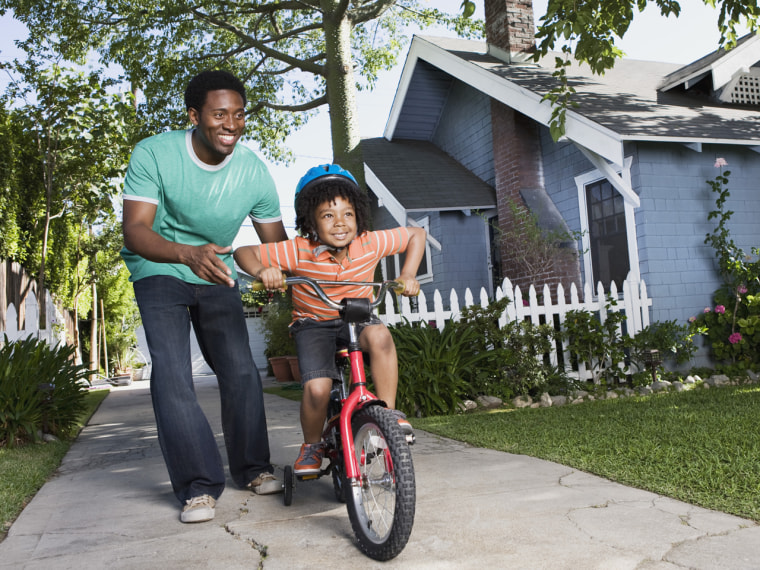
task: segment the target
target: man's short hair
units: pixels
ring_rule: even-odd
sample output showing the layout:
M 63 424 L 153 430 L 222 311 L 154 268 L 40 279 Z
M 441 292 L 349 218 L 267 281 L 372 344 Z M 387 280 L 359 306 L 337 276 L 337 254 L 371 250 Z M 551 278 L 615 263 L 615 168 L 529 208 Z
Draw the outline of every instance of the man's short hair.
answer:
M 237 92 L 242 96 L 244 107 L 247 101 L 245 87 L 241 81 L 231 73 L 221 70 L 208 70 L 200 73 L 191 79 L 187 86 L 185 93 L 185 101 L 186 109 L 193 108 L 200 111 L 205 103 L 209 91 L 222 90 L 232 90 Z

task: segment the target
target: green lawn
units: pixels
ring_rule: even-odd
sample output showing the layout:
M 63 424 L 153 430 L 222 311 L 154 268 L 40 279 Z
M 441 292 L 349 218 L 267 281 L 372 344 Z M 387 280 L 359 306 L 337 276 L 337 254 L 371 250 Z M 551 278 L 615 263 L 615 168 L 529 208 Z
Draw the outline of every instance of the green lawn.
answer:
M 679 393 L 667 393 L 644 397 L 599 401 L 553 408 L 509 410 L 417 419 L 412 422 L 415 428 L 483 447 L 550 460 L 630 486 L 648 490 L 696 505 L 760 521 L 760 386 L 700 389 Z
M 42 444 L 32 444 L 10 448 L 0 448 L 0 541 L 4 539 L 12 523 L 25 506 L 59 466 L 72 442 L 56 441 Z M 80 418 L 79 425 L 84 426 L 103 400 L 108 394 L 109 390 L 93 390 L 86 394 L 87 409 Z

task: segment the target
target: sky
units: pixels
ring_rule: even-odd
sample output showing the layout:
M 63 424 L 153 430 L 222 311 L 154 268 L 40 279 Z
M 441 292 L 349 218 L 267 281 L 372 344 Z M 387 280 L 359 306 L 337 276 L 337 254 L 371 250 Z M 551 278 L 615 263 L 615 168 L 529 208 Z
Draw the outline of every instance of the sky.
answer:
M 623 39 L 617 43 L 628 58 L 688 64 L 718 48 L 717 10 L 704 5 L 703 0 L 681 0 L 682 13 L 678 18 L 661 16 L 654 5 L 647 7 L 643 12 L 635 14 L 633 23 Z M 323 110 L 304 127 L 289 138 L 287 143 L 295 155 L 295 161 L 286 166 L 267 162 L 278 188 L 284 223 L 289 235 L 293 235 L 294 211 L 292 206 L 295 187 L 300 177 L 312 166 L 331 162 L 332 156 L 327 109 Z M 372 92 L 357 93 L 361 138 L 382 137 L 405 58 L 405 49 L 396 68 L 382 74 Z M 0 37 L 0 61 L 5 62 L 20 56 L 12 41 L 24 36 L 25 28 L 6 15 L 0 18 L 0 28 L 4 31 Z M 248 222 L 241 230 L 234 243 L 234 247 L 259 242 Z M 449 13 L 458 11 L 462 0 L 426 0 L 430 4 Z M 533 0 L 534 16 L 537 22 L 545 13 L 548 0 Z M 453 36 L 453 32 L 440 29 L 426 29 L 420 34 Z M 483 1 L 477 0 L 475 17 L 483 18 Z M 0 79 L 0 89 L 6 83 Z

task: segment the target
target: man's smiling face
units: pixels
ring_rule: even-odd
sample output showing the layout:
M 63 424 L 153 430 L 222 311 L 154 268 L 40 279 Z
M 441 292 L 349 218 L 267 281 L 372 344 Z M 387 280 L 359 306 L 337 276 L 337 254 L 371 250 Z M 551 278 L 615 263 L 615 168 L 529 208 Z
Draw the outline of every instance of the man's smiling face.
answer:
M 214 90 L 208 92 L 205 102 L 201 110 L 190 108 L 188 112 L 190 119 L 196 128 L 192 136 L 193 149 L 200 160 L 208 164 L 218 164 L 232 153 L 245 128 L 245 112 L 243 99 L 239 93 L 233 90 Z

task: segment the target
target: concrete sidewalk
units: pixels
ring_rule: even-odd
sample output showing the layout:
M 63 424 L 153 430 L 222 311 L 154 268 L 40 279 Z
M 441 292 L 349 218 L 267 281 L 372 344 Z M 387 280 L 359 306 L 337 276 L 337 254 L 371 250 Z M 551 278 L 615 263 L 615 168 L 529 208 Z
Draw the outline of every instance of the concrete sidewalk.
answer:
M 335 501 L 330 477 L 297 485 L 291 507 L 283 506 L 282 495 L 256 496 L 229 485 L 218 503 L 214 521 L 187 526 L 178 521 L 179 505 L 173 496 L 157 440 L 147 381 L 112 391 L 68 453 L 56 477 L 46 484 L 23 512 L 0 545 L 0 568 L 29 569 L 220 569 L 375 568 L 434 569 L 490 568 L 613 569 L 760 569 L 760 527 L 753 522 L 619 485 L 560 465 L 532 458 L 472 447 L 420 432 L 413 452 L 417 481 L 417 513 L 410 541 L 399 557 L 383 565 L 363 556 L 355 545 L 345 506 Z M 294 460 L 301 441 L 297 403 L 265 394 L 273 462 L 280 467 Z M 196 388 L 222 448 L 218 394 L 214 377 L 197 377 Z

